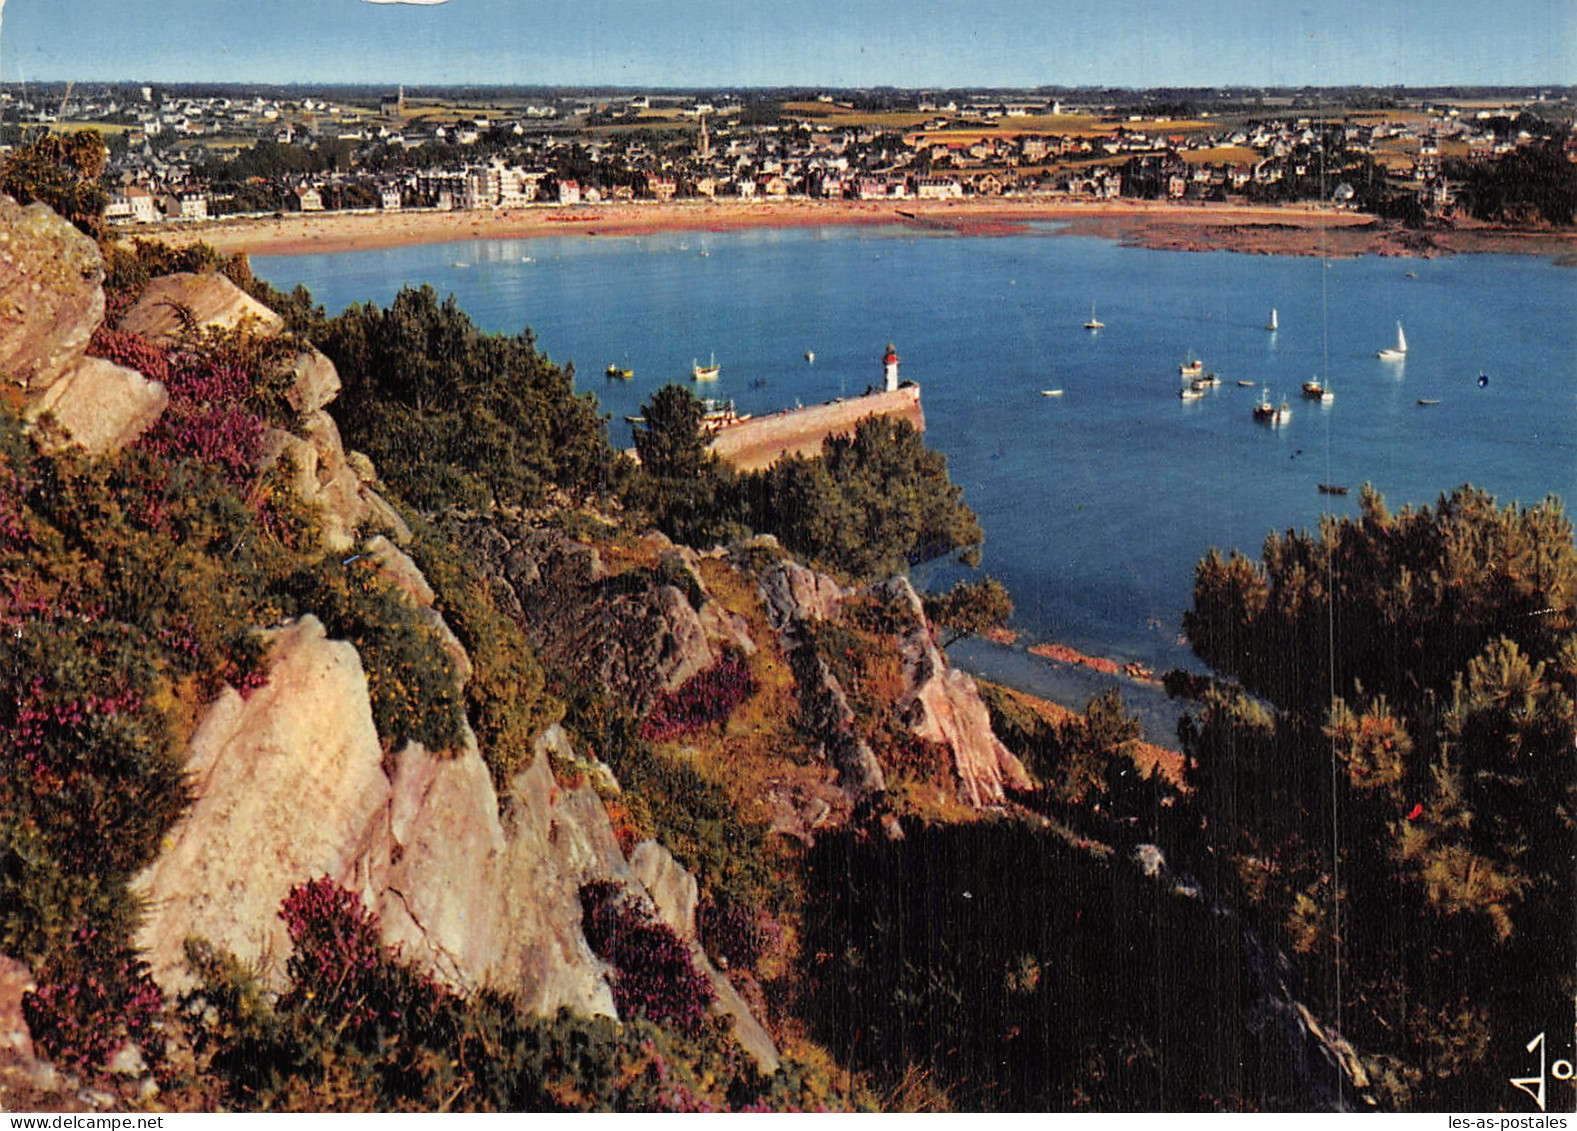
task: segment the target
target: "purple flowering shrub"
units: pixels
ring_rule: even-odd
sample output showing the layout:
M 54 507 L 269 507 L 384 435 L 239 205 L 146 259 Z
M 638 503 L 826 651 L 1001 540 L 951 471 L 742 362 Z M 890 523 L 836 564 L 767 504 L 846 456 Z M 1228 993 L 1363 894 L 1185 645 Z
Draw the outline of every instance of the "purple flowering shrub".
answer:
M 661 741 L 692 732 L 728 716 L 755 688 L 745 656 L 731 648 L 714 667 L 697 674 L 673 691 L 660 694 L 640 726 L 640 737 L 652 741 Z
M 164 1000 L 146 965 L 127 944 L 112 940 L 96 927 L 82 926 L 72 933 L 71 944 L 41 966 L 36 977 L 37 989 L 23 995 L 23 1013 L 35 1042 L 48 1059 L 75 1072 L 85 1072 L 101 1067 L 127 1042 L 136 1042 L 149 1065 L 157 1065 L 163 1058 L 164 1043 L 161 1028 Z
M 615 1004 L 623 1017 L 639 1016 L 689 1033 L 699 1030 L 715 995 L 708 980 L 694 968 L 688 946 L 675 932 L 627 894 L 621 885 L 610 881 L 595 881 L 581 887 L 582 931 L 593 952 L 614 967 L 612 988 Z

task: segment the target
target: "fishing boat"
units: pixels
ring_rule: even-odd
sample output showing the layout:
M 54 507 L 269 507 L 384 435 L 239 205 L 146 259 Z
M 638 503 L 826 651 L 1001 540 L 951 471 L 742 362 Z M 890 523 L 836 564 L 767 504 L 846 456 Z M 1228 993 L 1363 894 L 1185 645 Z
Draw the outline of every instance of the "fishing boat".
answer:
M 1191 379 L 1191 384 L 1195 387 L 1201 389 L 1209 388 L 1219 386 L 1220 381 L 1216 374 L 1212 372 L 1205 372 Z
M 1256 383 L 1250 380 L 1240 380 L 1235 383 L 1240 387 L 1250 388 Z
M 1192 401 L 1200 399 L 1204 396 L 1204 387 L 1193 381 L 1188 381 L 1179 390 L 1179 397 L 1185 401 Z
M 1306 398 L 1324 403 L 1330 403 L 1334 398 L 1334 394 L 1316 376 L 1302 384 L 1302 391 Z
M 712 433 L 742 422 L 751 418 L 751 414 L 741 414 L 737 412 L 733 401 L 720 401 L 705 398 L 702 402 L 703 413 L 701 421 L 701 432 Z
M 1095 306 L 1092 302 L 1090 318 L 1083 324 L 1083 328 L 1092 331 L 1098 331 L 1104 328 L 1104 324 L 1097 319 L 1096 314 Z
M 1345 485 L 1326 483 L 1319 483 L 1317 486 L 1318 491 L 1323 494 L 1343 496 L 1349 494 L 1349 487 Z
M 714 353 L 711 358 L 708 366 L 701 366 L 693 358 L 692 365 L 693 380 L 699 381 L 716 379 L 720 372 L 720 365 L 716 362 Z
M 1407 344 L 1401 323 L 1397 322 L 1397 338 L 1395 346 L 1378 351 L 1377 355 L 1379 359 L 1390 361 L 1400 361 L 1405 360 L 1407 352 Z
M 1278 331 L 1279 327 L 1278 313 L 1276 308 L 1273 307 L 1270 313 L 1269 321 L 1265 326 L 1266 330 L 1272 332 Z
M 1202 361 L 1194 358 L 1179 364 L 1179 374 L 1185 377 L 1197 377 L 1202 375 L 1203 371 Z
M 633 369 L 628 367 L 621 366 L 614 364 L 610 364 L 605 371 L 605 377 L 612 379 L 631 379 L 633 376 Z
M 1261 400 L 1254 406 L 1253 413 L 1254 419 L 1276 425 L 1286 423 L 1290 418 L 1290 408 L 1284 398 L 1278 407 L 1269 399 L 1268 388 L 1262 392 Z

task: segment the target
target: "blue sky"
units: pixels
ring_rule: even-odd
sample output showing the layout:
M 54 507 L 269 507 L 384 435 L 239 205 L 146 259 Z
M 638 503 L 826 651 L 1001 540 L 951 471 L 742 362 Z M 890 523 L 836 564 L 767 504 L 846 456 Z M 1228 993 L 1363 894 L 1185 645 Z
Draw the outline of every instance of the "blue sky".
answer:
M 1577 84 L 1577 0 L 1286 0 L 788 0 L 452 0 L 431 6 L 340 0 L 0 0 L 0 79 L 180 81 L 574 84 L 645 86 L 797 85 L 858 86 L 1112 85 Z

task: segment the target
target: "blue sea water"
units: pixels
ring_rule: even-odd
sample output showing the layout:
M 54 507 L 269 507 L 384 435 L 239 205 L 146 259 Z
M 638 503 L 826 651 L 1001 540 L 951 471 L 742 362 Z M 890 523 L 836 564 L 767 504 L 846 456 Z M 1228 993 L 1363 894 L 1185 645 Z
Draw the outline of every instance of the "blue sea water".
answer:
M 387 304 L 403 286 L 430 283 L 492 332 L 531 329 L 550 358 L 575 364 L 578 388 L 596 392 L 620 447 L 644 398 L 715 356 L 722 376 L 697 388 L 755 414 L 857 394 L 880 380 L 884 345 L 896 343 L 904 377 L 922 385 L 928 444 L 941 451 L 986 530 L 983 569 L 1007 583 L 1017 603 L 1013 626 L 1029 641 L 1048 639 L 1161 669 L 1190 662 L 1178 632 L 1196 561 L 1211 545 L 1256 554 L 1268 531 L 1315 526 L 1323 513 L 1356 514 L 1358 486 L 1372 481 L 1392 507 L 1433 502 L 1441 492 L 1469 481 L 1506 500 L 1577 499 L 1577 274 L 1536 256 L 1469 256 L 1424 260 L 1276 257 L 1139 250 L 1105 240 L 1057 234 L 1052 225 L 1011 236 L 944 236 L 903 227 L 803 229 L 468 242 L 333 254 L 254 258 L 254 271 L 284 290 L 302 282 L 333 312 L 356 300 Z M 1223 382 L 1197 402 L 1180 401 L 1178 364 L 1196 357 Z M 1291 405 L 1291 421 L 1275 429 L 1251 419 L 1262 388 Z M 1303 399 L 1299 384 L 1319 373 L 1336 395 L 1328 406 Z M 1375 351 L 1392 344 L 1400 321 L 1410 347 L 1405 363 L 1381 361 Z M 967 571 L 946 562 L 923 568 L 920 580 L 940 587 Z M 610 362 L 634 369 L 630 382 L 603 377 Z M 1350 485 L 1348 497 L 1320 494 L 1318 483 Z M 1083 330 L 1093 303 L 1105 330 Z M 1281 329 L 1264 329 L 1274 306 Z

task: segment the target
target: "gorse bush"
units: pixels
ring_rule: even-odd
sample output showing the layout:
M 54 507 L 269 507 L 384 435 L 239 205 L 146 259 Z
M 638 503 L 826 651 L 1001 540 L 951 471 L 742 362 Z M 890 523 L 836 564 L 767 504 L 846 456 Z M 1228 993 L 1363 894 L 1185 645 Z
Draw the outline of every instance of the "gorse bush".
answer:
M 665 924 L 659 921 L 649 909 L 611 881 L 598 881 L 583 886 L 580 893 L 583 910 L 582 930 L 593 951 L 615 968 L 612 986 L 615 1004 L 623 1017 L 637 1016 L 693 1033 L 699 1029 L 715 996 L 709 980 L 695 969 L 688 946 Z

